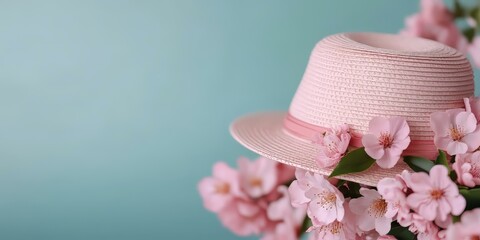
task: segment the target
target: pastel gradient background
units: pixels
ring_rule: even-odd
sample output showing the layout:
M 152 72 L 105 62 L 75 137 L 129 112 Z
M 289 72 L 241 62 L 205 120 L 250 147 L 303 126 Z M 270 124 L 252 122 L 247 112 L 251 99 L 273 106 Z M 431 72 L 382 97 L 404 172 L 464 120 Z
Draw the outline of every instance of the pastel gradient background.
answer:
M 45 0 L 41 1 L 0 1 L 0 239 L 14 240 L 113 239 L 240 239 L 223 229 L 216 216 L 204 210 L 196 189 L 197 180 L 210 174 L 214 161 L 223 160 L 233 165 L 238 155 L 255 156 L 231 139 L 228 132 L 229 122 L 243 113 L 272 109 L 286 109 L 305 68 L 310 50 L 319 39 L 333 33 L 351 31 L 397 32 L 403 25 L 404 17 L 416 11 L 418 3 L 414 1 L 353 0 L 343 1 L 208 0 L 134 1 L 60 1 Z

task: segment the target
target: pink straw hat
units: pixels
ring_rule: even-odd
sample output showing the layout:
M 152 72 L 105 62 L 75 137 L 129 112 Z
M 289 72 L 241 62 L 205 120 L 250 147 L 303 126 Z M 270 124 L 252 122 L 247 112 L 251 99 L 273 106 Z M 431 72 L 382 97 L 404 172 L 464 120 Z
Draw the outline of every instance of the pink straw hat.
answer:
M 361 147 L 361 136 L 366 133 L 370 120 L 374 117 L 383 117 L 400 116 L 406 119 L 410 127 L 411 145 L 404 151 L 404 155 L 424 156 L 433 159 L 438 154 L 433 142 L 434 133 L 430 128 L 430 113 L 464 106 L 463 98 L 473 97 L 474 91 L 473 73 L 469 62 L 459 51 L 437 42 L 418 38 L 395 35 L 372 33 L 344 33 L 330 36 L 318 42 L 313 50 L 302 80 L 292 101 L 288 112 L 271 112 L 254 114 L 242 117 L 233 122 L 230 128 L 231 133 L 236 140 L 247 148 L 265 157 L 296 167 L 326 175 L 330 174 L 334 167 L 319 169 L 315 162 L 318 152 L 318 146 L 313 142 L 316 136 L 327 129 L 345 123 L 351 127 L 352 140 L 349 144 L 353 147 Z M 409 167 L 400 160 L 396 167 L 389 169 L 382 169 L 375 165 L 365 172 L 338 176 L 338 178 L 373 186 L 382 178 L 391 177 Z

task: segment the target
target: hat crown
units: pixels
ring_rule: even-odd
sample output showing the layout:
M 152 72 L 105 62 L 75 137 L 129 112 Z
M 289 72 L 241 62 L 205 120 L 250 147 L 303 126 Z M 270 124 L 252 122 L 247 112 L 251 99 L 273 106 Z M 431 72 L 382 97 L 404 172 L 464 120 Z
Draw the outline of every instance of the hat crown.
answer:
M 378 116 L 386 117 L 395 116 L 405 117 L 410 127 L 412 140 L 433 140 L 433 134 L 429 124 L 431 112 L 464 107 L 463 98 L 473 97 L 474 91 L 473 71 L 470 64 L 463 54 L 454 49 L 440 43 L 429 40 L 406 36 L 372 33 L 344 33 L 330 36 L 318 42 L 311 54 L 305 73 L 289 108 L 290 115 L 300 120 L 313 125 L 327 128 L 345 123 L 349 124 L 353 133 L 363 134 L 367 132 L 369 123 L 372 118 Z

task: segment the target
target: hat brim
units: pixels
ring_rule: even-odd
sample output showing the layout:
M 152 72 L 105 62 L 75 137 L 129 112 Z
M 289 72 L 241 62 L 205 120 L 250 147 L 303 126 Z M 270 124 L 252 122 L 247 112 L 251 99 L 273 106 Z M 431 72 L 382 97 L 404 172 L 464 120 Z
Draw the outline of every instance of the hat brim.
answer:
M 232 123 L 230 127 L 230 131 L 234 139 L 250 150 L 264 157 L 289 165 L 328 176 L 334 167 L 319 169 L 315 163 L 315 159 L 318 154 L 318 146 L 310 141 L 302 139 L 287 133 L 283 126 L 283 122 L 287 112 L 267 112 L 249 115 L 239 118 Z M 393 177 L 397 174 L 399 174 L 404 170 L 412 171 L 401 159 L 394 168 L 388 169 L 382 169 L 375 164 L 365 172 L 341 175 L 335 178 L 347 180 L 370 186 L 376 186 L 379 180 L 386 177 Z

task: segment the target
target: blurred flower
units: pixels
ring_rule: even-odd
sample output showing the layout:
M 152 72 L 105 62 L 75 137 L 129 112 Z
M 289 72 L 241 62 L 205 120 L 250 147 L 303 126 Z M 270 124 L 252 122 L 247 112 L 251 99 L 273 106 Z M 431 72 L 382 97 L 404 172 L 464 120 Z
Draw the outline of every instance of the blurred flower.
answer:
M 461 218 L 461 222 L 450 225 L 447 230 L 446 235 L 446 240 L 471 240 L 480 238 L 480 229 L 479 225 L 480 221 L 480 208 L 477 208 L 470 211 L 463 213 Z
M 277 184 L 277 169 L 276 167 L 277 163 L 273 161 L 266 158 L 261 157 L 254 161 L 250 161 L 245 158 L 241 158 L 238 160 L 239 170 L 240 186 L 249 196 L 253 198 L 257 198 L 263 195 L 267 194 L 273 190 Z
M 407 148 L 410 143 L 410 136 L 409 138 L 410 129 L 405 119 L 401 117 L 393 117 L 388 119 L 380 117 L 375 117 L 370 121 L 368 133 L 363 136 L 362 143 L 365 148 L 365 150 L 369 156 L 377 160 L 377 164 L 382 168 L 392 168 L 398 161 L 403 151 Z
M 238 178 L 238 174 L 237 171 L 231 168 L 226 164 L 222 162 L 218 162 L 213 167 L 213 177 L 207 177 L 201 180 L 198 185 L 198 189 L 203 200 L 205 208 L 213 212 L 218 212 L 231 202 L 235 196 L 239 196 L 240 194 Z
M 291 224 L 286 222 L 282 222 L 278 224 L 275 227 L 274 231 L 266 233 L 261 239 L 262 240 L 296 240 L 298 239 L 296 231 L 294 226 L 290 225 Z
M 457 175 L 457 182 L 465 186 L 471 187 L 475 187 L 476 185 L 480 185 L 480 152 L 478 151 L 472 153 L 460 154 L 456 156 L 455 162 L 452 167 L 455 171 Z
M 365 231 L 369 231 L 374 229 L 381 235 L 385 235 L 389 232 L 391 228 L 391 224 L 392 220 L 396 213 L 393 207 L 381 197 L 381 196 L 376 190 L 364 188 L 360 188 L 360 193 L 362 197 L 350 200 L 349 206 L 352 212 L 357 215 L 358 219 L 357 223 L 360 230 Z
M 459 194 L 457 186 L 449 177 L 447 168 L 442 165 L 435 165 L 430 171 L 430 175 L 423 172 L 412 173 L 412 179 L 416 179 L 415 183 L 410 186 L 413 191 L 414 192 L 407 197 L 407 204 L 420 215 L 428 221 L 432 221 L 437 218 L 442 221 L 446 220 L 449 214 L 460 215 L 465 208 L 466 204 L 465 198 Z
M 293 181 L 294 171 L 291 167 L 287 167 L 265 158 L 261 157 L 253 161 L 243 158 L 238 159 L 239 171 L 235 170 L 220 162 L 213 166 L 213 176 L 202 179 L 197 187 L 204 201 L 205 208 L 216 213 L 224 226 L 234 233 L 240 236 L 257 235 L 263 235 L 263 239 L 270 240 L 280 239 L 291 240 L 297 239 L 299 230 L 306 216 L 306 205 L 302 208 L 294 208 L 290 203 L 287 187 L 282 184 Z
M 453 15 L 443 3 L 442 0 L 421 0 L 420 12 L 406 18 L 405 23 L 405 28 L 399 33 L 406 35 L 415 36 L 435 40 L 443 43 L 459 50 L 465 53 L 467 49 L 468 43 L 466 39 L 462 34 L 455 24 Z
M 304 220 L 306 212 L 305 207 L 293 208 L 291 204 L 288 192 L 287 187 L 283 186 L 279 186 L 277 191 L 283 194 L 281 198 L 271 203 L 268 207 L 267 211 L 267 215 L 270 220 L 280 222 L 276 225 L 274 230 L 265 234 L 262 238 L 262 240 L 297 240 L 297 233 Z
M 251 201 L 239 199 L 234 199 L 228 206 L 218 213 L 218 216 L 224 226 L 234 233 L 240 236 L 246 236 L 254 234 L 259 234 L 265 231 L 268 225 L 268 219 L 265 210 L 260 206 Z
M 318 167 L 323 168 L 329 167 L 337 164 L 344 155 L 349 145 L 351 138 L 348 125 L 344 124 L 339 126 L 335 128 L 329 129 L 323 134 L 319 135 L 319 139 L 315 142 L 320 146 L 319 153 L 316 160 Z
M 454 109 L 445 111 L 432 113 L 430 121 L 431 127 L 435 134 L 434 139 L 435 145 L 440 149 L 447 151 L 448 154 L 452 155 L 461 154 L 474 151 L 480 146 L 480 129 L 477 125 L 477 120 L 472 112 L 467 112 L 461 109 Z

